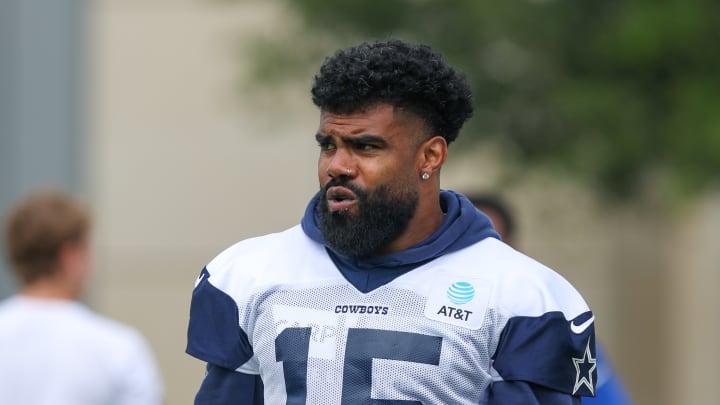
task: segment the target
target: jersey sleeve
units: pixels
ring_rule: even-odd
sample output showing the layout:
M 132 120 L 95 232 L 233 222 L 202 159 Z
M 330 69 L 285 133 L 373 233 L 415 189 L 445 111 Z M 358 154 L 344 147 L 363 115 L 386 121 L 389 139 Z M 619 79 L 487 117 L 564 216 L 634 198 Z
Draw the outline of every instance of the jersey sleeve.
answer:
M 547 404 L 560 405 L 580 405 L 583 403 L 580 397 L 573 396 L 531 383 L 520 381 L 501 381 L 494 383 L 486 403 L 488 405 L 543 405 Z
M 195 405 L 263 405 L 263 386 L 259 375 L 240 371 L 242 366 L 249 364 L 254 355 L 253 350 L 246 333 L 240 326 L 238 305 L 233 298 L 212 283 L 213 276 L 206 266 L 201 272 L 192 294 L 186 352 L 194 357 L 207 362 L 207 372 L 195 398 Z
M 206 375 L 195 398 L 194 405 L 264 405 L 263 392 L 263 384 L 261 378 L 257 375 L 247 374 L 238 372 L 210 364 L 208 364 Z
M 493 360 L 493 367 L 503 381 L 516 381 L 528 383 L 569 396 L 594 396 L 597 378 L 593 316 L 591 312 L 587 311 L 568 321 L 562 312 L 554 311 L 537 317 L 527 316 L 514 317 L 509 320 L 502 333 Z
M 239 313 L 237 304 L 231 297 L 211 283 L 211 274 L 206 267 L 201 273 L 192 294 L 186 352 L 192 356 L 209 363 L 227 369 L 234 370 L 246 363 L 253 357 L 253 350 L 246 334 L 239 325 Z
M 499 280 L 494 293 L 494 301 L 507 320 L 497 331 L 497 345 L 491 357 L 491 371 L 493 375 L 493 384 L 490 388 L 500 394 L 509 382 L 526 384 L 536 393 L 539 389 L 556 392 L 559 397 L 595 397 L 597 381 L 594 316 L 578 291 L 561 275 L 536 261 L 520 255 L 516 260 L 507 260 L 503 277 Z M 550 403 L 566 403 L 558 400 Z M 500 399 L 497 404 L 504 403 Z M 536 403 L 528 400 L 529 404 Z

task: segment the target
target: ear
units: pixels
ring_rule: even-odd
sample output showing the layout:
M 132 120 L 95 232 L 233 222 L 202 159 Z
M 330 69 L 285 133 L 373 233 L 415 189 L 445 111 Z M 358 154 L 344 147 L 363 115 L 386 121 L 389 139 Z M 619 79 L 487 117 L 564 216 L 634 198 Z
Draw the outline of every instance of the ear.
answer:
M 419 150 L 419 167 L 420 173 L 427 173 L 432 176 L 439 170 L 444 163 L 447 156 L 448 147 L 445 138 L 438 135 L 430 138 L 421 144 Z
M 74 278 L 80 278 L 84 273 L 87 266 L 88 255 L 86 241 L 73 241 L 62 244 L 58 257 L 58 263 L 60 268 L 65 274 L 67 276 Z

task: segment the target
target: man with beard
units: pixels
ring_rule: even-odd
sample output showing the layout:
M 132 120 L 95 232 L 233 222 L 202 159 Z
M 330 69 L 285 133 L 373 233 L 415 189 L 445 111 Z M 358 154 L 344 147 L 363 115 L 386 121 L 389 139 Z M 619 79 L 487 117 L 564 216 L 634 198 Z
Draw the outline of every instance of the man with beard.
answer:
M 363 44 L 338 52 L 323 64 L 312 88 L 313 101 L 320 109 L 320 126 L 315 136 L 320 149 L 318 168 L 320 191 L 310 202 L 300 225 L 283 232 L 242 241 L 221 253 L 202 270 L 192 295 L 187 352 L 207 363 L 207 373 L 196 396 L 195 404 L 581 404 L 581 397 L 595 394 L 594 317 L 576 290 L 558 274 L 500 242 L 490 222 L 461 194 L 440 189 L 440 171 L 450 144 L 472 112 L 471 92 L 464 77 L 428 47 L 393 40 Z

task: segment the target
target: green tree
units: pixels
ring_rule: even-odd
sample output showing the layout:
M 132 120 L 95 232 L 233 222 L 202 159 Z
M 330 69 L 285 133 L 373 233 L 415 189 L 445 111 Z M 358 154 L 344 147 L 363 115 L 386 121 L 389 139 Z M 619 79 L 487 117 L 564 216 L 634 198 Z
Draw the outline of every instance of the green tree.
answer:
M 692 195 L 717 181 L 720 176 L 720 2 L 709 0 L 624 1 L 620 0 L 520 0 L 498 1 L 466 0 L 337 0 L 330 2 L 315 0 L 287 0 L 288 8 L 298 17 L 305 35 L 295 37 L 291 44 L 263 44 L 264 58 L 260 58 L 259 71 L 284 74 L 297 67 L 296 62 L 305 55 L 317 56 L 340 44 L 395 37 L 428 43 L 467 73 L 474 89 L 476 113 L 460 138 L 497 142 L 522 165 L 545 165 L 566 170 L 614 195 L 632 194 L 642 189 L 647 179 L 659 179 L 665 193 Z

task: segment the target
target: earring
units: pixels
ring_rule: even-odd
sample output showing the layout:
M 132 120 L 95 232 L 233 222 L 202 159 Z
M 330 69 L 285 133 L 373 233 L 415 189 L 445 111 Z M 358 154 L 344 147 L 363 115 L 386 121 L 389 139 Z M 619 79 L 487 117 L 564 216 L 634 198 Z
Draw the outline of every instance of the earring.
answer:
M 424 180 L 428 180 L 430 178 L 430 174 L 426 172 L 423 172 L 421 176 L 421 179 Z

